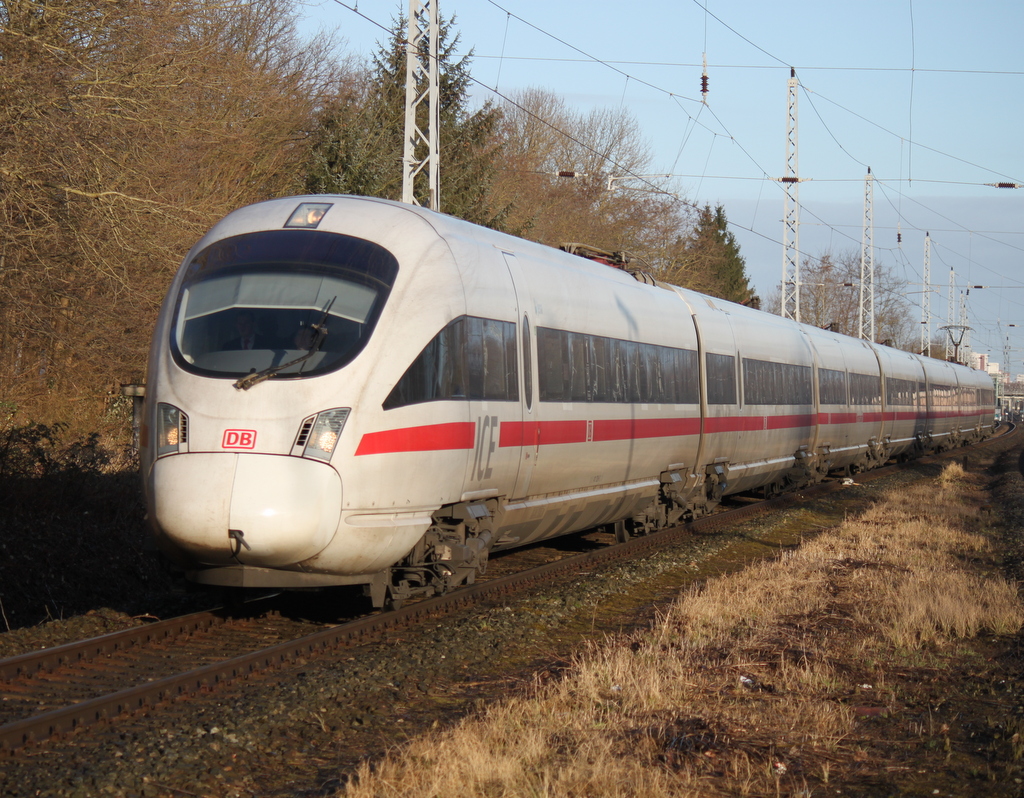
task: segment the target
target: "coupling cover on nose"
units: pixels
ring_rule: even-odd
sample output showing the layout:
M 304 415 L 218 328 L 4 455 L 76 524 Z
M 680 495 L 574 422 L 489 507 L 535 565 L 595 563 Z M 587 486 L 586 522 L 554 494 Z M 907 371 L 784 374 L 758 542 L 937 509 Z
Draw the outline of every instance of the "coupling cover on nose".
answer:
M 154 465 L 154 479 L 160 488 L 155 491 L 154 521 L 168 539 L 200 564 L 225 564 L 236 561 L 246 564 L 273 567 L 294 564 L 317 554 L 330 542 L 338 526 L 342 501 L 341 477 L 328 465 L 308 459 L 275 455 L 223 453 L 188 453 L 160 459 Z
M 241 538 L 236 535 L 232 542 L 237 550 L 237 559 L 244 564 L 272 567 L 296 563 L 313 556 L 327 546 L 336 531 L 341 515 L 342 488 L 340 478 L 332 468 L 322 463 L 302 458 L 267 455 L 239 454 L 237 463 L 230 506 L 229 529 L 242 532 Z

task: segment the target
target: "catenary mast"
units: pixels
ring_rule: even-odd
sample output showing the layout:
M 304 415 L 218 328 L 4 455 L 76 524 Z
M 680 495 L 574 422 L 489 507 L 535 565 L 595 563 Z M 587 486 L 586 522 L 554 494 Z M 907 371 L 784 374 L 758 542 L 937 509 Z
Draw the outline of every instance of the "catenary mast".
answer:
M 931 329 L 931 315 L 930 311 L 931 299 L 930 268 L 930 255 L 931 249 L 930 234 L 926 232 L 924 239 L 923 272 L 922 310 L 920 351 L 924 355 L 930 355 Z
M 862 237 L 859 319 L 859 338 L 874 341 L 876 336 L 875 317 L 874 267 L 873 248 L 873 177 L 869 166 L 865 180 L 864 215 Z
M 780 315 L 800 322 L 799 203 L 797 97 L 798 81 L 795 76 L 795 69 L 791 69 L 791 76 L 788 82 L 786 163 L 786 174 L 781 180 L 785 188 L 785 202 L 784 233 Z
M 439 211 L 439 104 L 438 55 L 439 23 L 438 18 L 438 0 L 409 0 L 406 57 L 405 138 L 403 162 L 403 202 L 418 205 L 414 189 L 416 175 L 426 170 L 430 209 Z M 421 128 L 417 118 L 420 107 L 426 108 L 425 131 Z

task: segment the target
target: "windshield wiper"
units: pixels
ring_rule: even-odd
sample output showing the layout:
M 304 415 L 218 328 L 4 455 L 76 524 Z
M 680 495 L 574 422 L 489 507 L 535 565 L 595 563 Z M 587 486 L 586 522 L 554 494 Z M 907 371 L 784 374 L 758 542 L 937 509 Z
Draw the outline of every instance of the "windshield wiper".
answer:
M 283 370 L 304 362 L 309 359 L 320 350 L 328 332 L 326 323 L 330 309 L 337 297 L 335 296 L 327 303 L 318 322 L 309 326 L 313 333 L 313 337 L 305 354 L 291 361 L 276 366 L 272 366 L 259 372 L 252 373 L 238 380 L 233 384 L 236 389 L 247 390 L 255 385 L 272 377 Z

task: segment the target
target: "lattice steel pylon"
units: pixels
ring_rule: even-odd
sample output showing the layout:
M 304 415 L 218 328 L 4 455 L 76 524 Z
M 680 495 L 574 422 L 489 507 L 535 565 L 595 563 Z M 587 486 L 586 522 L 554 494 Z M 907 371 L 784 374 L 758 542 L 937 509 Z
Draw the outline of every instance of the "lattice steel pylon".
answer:
M 873 342 L 876 336 L 875 321 L 874 263 L 873 252 L 873 177 L 869 166 L 865 180 L 864 217 L 862 238 L 859 321 L 859 337 Z
M 924 355 L 930 355 L 931 337 L 931 313 L 930 309 L 931 299 L 930 268 L 930 254 L 931 248 L 930 235 L 927 231 L 924 238 L 923 268 L 922 275 L 923 279 L 920 353 Z
M 788 82 L 788 98 L 786 158 L 786 174 L 781 180 L 786 190 L 785 203 L 783 252 L 780 316 L 800 321 L 800 280 L 799 215 L 798 138 L 797 91 L 799 83 L 795 76 L 795 70 L 791 68 L 791 76 Z
M 403 161 L 403 202 L 420 205 L 415 196 L 416 176 L 426 170 L 430 210 L 439 211 L 439 105 L 438 46 L 439 33 L 438 0 L 409 0 L 408 32 L 406 43 L 405 139 Z M 421 128 L 418 117 L 426 119 Z

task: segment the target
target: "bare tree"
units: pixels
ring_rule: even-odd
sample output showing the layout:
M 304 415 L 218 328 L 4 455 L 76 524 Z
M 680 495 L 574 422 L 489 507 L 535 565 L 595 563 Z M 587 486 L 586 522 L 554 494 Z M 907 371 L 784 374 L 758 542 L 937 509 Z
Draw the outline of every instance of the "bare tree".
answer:
M 553 245 L 577 241 L 611 251 L 628 250 L 646 259 L 656 268 L 688 226 L 687 207 L 673 195 L 644 180 L 624 179 L 650 173 L 650 150 L 635 119 L 622 109 L 597 109 L 585 114 L 570 109 L 560 97 L 540 88 L 523 91 L 504 107 L 500 135 L 503 141 L 503 160 L 493 188 L 493 205 L 508 208 L 507 226 L 534 240 Z M 569 171 L 575 176 L 558 176 Z
M 860 253 L 852 251 L 836 255 L 829 251 L 816 259 L 807 257 L 801 265 L 801 321 L 819 327 L 833 329 L 844 334 L 858 337 L 860 330 Z M 893 346 L 911 351 L 917 349 L 919 333 L 912 318 L 912 310 L 905 297 L 907 282 L 896 276 L 892 268 L 875 262 L 875 320 L 876 340 L 889 342 Z M 780 306 L 780 295 L 777 287 L 768 300 L 767 309 L 777 314 Z
M 135 0 L 98 4 L 89 0 L 41 3 L 36 0 L 5 0 L 0 3 L 0 131 L 0 222 L 5 226 L 0 245 L 0 398 L 36 417 L 60 418 L 74 401 L 77 418 L 95 418 L 117 383 L 142 378 L 152 321 L 175 266 L 194 240 L 217 218 L 238 205 L 294 190 L 313 107 L 320 87 L 333 79 L 330 41 L 299 45 L 288 0 L 150 2 Z

